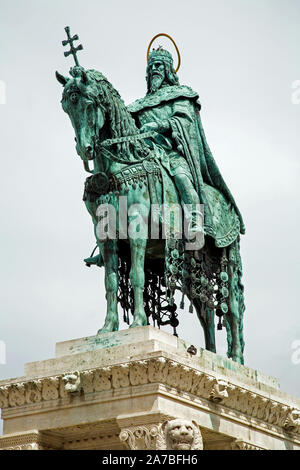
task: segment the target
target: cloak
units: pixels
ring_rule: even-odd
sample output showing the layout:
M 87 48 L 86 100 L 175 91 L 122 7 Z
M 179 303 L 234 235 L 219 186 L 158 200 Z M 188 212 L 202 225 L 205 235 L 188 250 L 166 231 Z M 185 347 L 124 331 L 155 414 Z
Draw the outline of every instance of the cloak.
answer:
M 222 218 L 220 212 L 214 222 L 214 207 L 217 203 L 222 205 L 227 212 L 232 206 L 239 222 L 238 232 L 245 234 L 245 228 L 242 216 L 232 195 L 221 174 L 208 145 L 203 128 L 200 116 L 200 110 L 199 95 L 189 87 L 185 86 L 162 86 L 157 92 L 147 95 L 131 104 L 127 108 L 135 119 L 152 111 L 163 120 L 168 119 L 172 133 L 172 140 L 180 153 L 188 163 L 200 201 L 205 205 L 205 215 L 210 233 L 215 239 L 217 234 L 216 221 L 218 225 Z M 219 199 L 217 191 L 213 191 L 213 187 L 222 194 Z M 218 246 L 227 245 L 224 239 Z M 166 108 L 173 110 L 166 115 Z M 228 243 L 233 238 L 229 236 Z M 231 218 L 233 224 L 233 214 Z M 235 233 L 237 228 L 235 223 Z

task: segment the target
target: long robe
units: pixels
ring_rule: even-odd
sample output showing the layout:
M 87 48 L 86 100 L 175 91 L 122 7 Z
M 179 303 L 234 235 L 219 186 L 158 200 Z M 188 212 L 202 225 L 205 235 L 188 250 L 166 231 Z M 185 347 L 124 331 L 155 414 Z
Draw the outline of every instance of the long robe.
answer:
M 219 238 L 216 246 L 225 246 L 232 242 L 236 235 L 238 219 L 239 223 L 238 231 L 243 234 L 245 230 L 243 219 L 234 199 L 221 174 L 207 143 L 200 116 L 200 106 L 198 94 L 189 87 L 185 86 L 164 86 L 156 92 L 147 95 L 128 106 L 139 127 L 150 122 L 156 122 L 160 125 L 162 121 L 168 121 L 170 130 L 159 135 L 157 139 L 165 150 L 168 160 L 163 163 L 170 169 L 171 174 L 177 171 L 191 175 L 195 188 L 204 207 L 206 222 L 206 232 L 215 238 Z M 215 209 L 216 205 L 220 206 L 217 215 Z M 231 234 L 227 235 L 228 227 L 230 227 Z M 225 221 L 227 212 L 230 218 Z

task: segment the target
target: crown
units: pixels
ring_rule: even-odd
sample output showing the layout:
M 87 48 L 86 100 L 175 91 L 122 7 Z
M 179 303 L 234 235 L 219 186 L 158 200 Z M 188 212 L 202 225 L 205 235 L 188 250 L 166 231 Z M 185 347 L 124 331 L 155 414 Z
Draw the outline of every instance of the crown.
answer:
M 160 46 L 156 49 L 154 49 L 150 52 L 149 56 L 148 65 L 150 65 L 156 60 L 161 60 L 164 62 L 168 62 L 172 67 L 173 69 L 173 58 L 170 52 L 164 49 Z
M 170 64 L 173 69 L 173 59 L 171 54 L 166 50 L 161 47 L 163 46 L 159 46 L 158 49 L 153 49 L 150 53 L 150 50 L 151 46 L 156 39 L 161 36 L 167 37 L 173 44 L 175 48 L 177 55 L 178 59 L 178 63 L 176 68 L 175 70 L 175 74 L 179 70 L 181 61 L 180 54 L 177 46 L 175 42 L 172 38 L 172 37 L 165 33 L 160 33 L 155 36 L 152 39 L 149 44 L 146 57 L 147 57 L 147 63 L 153 63 L 154 60 L 161 60 Z

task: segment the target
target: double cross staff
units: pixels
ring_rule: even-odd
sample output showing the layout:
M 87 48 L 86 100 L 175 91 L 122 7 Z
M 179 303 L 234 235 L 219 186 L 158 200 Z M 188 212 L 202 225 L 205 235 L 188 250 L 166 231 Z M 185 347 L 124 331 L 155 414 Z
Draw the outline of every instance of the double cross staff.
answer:
M 70 45 L 70 50 L 65 52 L 64 51 L 64 56 L 67 57 L 71 54 L 73 55 L 75 62 L 76 66 L 79 66 L 79 63 L 77 57 L 77 51 L 84 49 L 82 48 L 84 47 L 80 44 L 78 47 L 74 47 L 73 43 L 74 41 L 79 39 L 79 37 L 77 34 L 72 37 L 71 38 L 70 31 L 70 27 L 68 26 L 64 28 L 67 34 L 68 39 L 62 41 L 62 45 L 65 46 Z

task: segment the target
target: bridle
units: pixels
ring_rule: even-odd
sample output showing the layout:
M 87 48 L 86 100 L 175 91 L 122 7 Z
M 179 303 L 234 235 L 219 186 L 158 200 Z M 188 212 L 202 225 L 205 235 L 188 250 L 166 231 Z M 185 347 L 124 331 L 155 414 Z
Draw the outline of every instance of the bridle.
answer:
M 108 158 L 117 162 L 127 164 L 127 165 L 134 164 L 138 162 L 142 162 L 147 159 L 149 159 L 150 150 L 146 148 L 144 151 L 145 156 L 137 159 L 133 162 L 127 160 L 116 156 L 113 152 L 108 149 L 114 145 L 128 142 L 134 144 L 142 140 L 150 138 L 155 138 L 156 132 L 151 131 L 146 133 L 130 135 L 131 136 L 125 136 L 112 139 L 107 139 L 98 144 L 97 149 L 99 152 L 104 154 L 104 156 Z
M 97 154 L 102 154 L 110 160 L 129 165 L 141 162 L 145 160 L 149 159 L 150 154 L 150 150 L 147 148 L 144 149 L 144 157 L 139 158 L 134 161 L 130 161 L 121 157 L 117 157 L 109 148 L 117 144 L 128 143 L 134 144 L 142 140 L 153 138 L 158 134 L 153 131 L 147 132 L 140 134 L 139 133 L 127 136 L 123 136 L 111 139 L 107 139 L 102 142 L 97 134 L 96 121 L 94 127 L 94 135 L 93 139 L 94 143 L 94 159 L 83 159 L 84 167 L 87 172 L 92 173 L 94 172 L 89 169 L 89 161 L 95 159 Z M 95 112 L 99 106 L 104 114 L 108 111 L 107 110 L 104 104 L 100 101 L 98 97 L 92 97 L 88 97 L 93 103 L 93 105 Z

